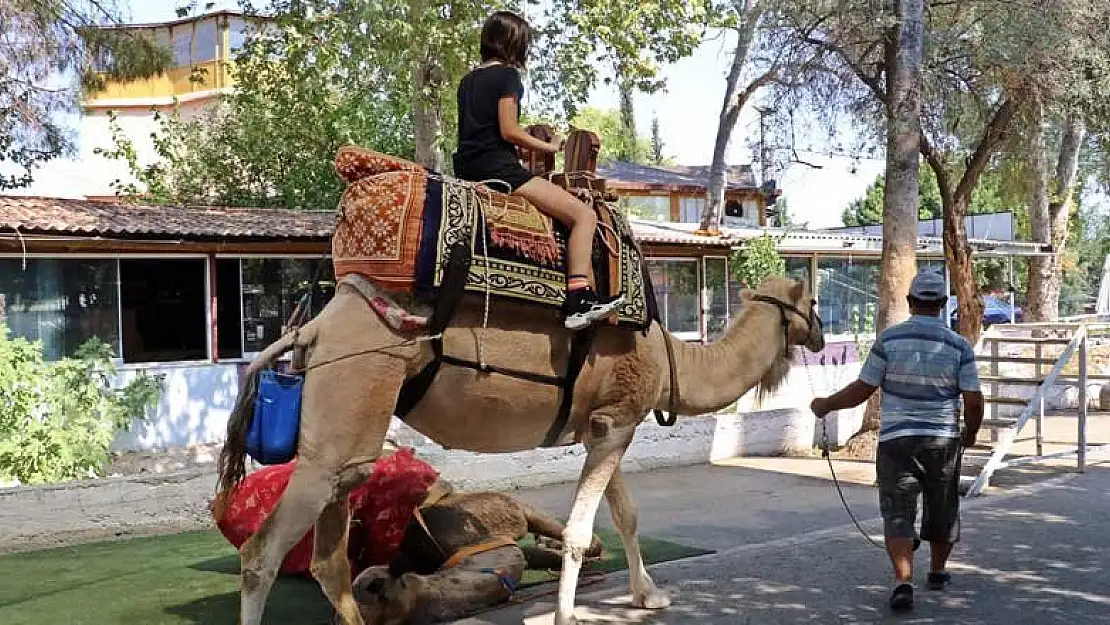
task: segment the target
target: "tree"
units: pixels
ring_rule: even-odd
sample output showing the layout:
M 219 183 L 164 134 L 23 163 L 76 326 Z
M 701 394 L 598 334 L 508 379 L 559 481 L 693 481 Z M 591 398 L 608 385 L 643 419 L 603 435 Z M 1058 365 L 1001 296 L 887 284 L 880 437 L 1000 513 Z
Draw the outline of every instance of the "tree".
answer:
M 63 115 L 76 111 L 82 91 L 93 92 L 103 87 L 104 75 L 123 80 L 144 78 L 159 73 L 172 63 L 172 54 L 152 40 L 129 31 L 100 29 L 96 26 L 118 22 L 120 11 L 112 0 L 19 0 L 0 3 L 0 77 L 0 190 L 24 187 L 32 182 L 34 169 L 47 161 L 72 152 L 72 138 L 64 123 Z
M 669 159 L 663 155 L 664 144 L 662 140 L 658 116 L 653 116 L 651 127 L 651 163 L 657 165 L 663 165 L 668 164 Z
M 633 137 L 631 145 L 623 128 L 619 110 L 615 109 L 600 109 L 592 107 L 586 107 L 579 110 L 569 122 L 572 127 L 590 130 L 597 134 L 601 142 L 600 161 L 605 162 L 615 160 L 644 164 L 649 164 L 653 161 L 650 155 L 653 148 L 650 141 L 642 137 Z
M 689 56 L 701 42 L 707 26 L 709 0 L 550 0 L 538 29 L 541 35 L 536 57 L 544 60 L 530 67 L 530 81 L 539 94 L 539 112 L 550 116 L 572 118 L 599 79 L 599 68 L 606 68 L 612 74 L 603 78 L 605 84 L 617 84 L 623 130 L 627 138 L 636 137 L 633 102 L 635 92 L 657 92 L 665 86 L 659 75 L 660 66 Z
M 199 116 L 186 120 L 174 114 L 160 116 L 154 143 L 158 161 L 139 164 L 129 137 L 117 131 L 113 147 L 99 150 L 105 157 L 127 160 L 138 185 L 121 182 L 116 192 L 147 195 L 147 201 L 323 209 L 335 206 L 344 187 L 331 166 L 337 149 L 345 144 L 362 145 L 404 158 L 416 158 L 412 46 L 397 29 L 401 26 L 382 17 L 383 4 L 362 0 L 335 5 L 327 0 L 276 0 L 270 6 L 271 24 L 250 32 L 233 65 L 236 90 Z M 422 134 L 426 160 L 437 161 L 429 153 L 443 150 L 434 139 Z M 424 21 L 403 27 L 409 34 Z M 436 114 L 436 120 L 453 120 L 451 115 Z M 434 97 L 426 90 L 422 98 Z
M 775 83 L 791 85 L 793 80 L 809 71 L 824 53 L 812 54 L 794 40 L 783 36 L 786 30 L 780 8 L 775 0 L 730 0 L 710 6 L 710 14 L 715 26 L 736 36 L 715 138 L 707 189 L 707 201 L 700 220 L 698 234 L 712 234 L 717 232 L 725 202 L 725 189 L 727 185 L 727 152 L 737 121 L 748 102 L 766 87 Z
M 969 208 L 969 214 L 985 214 L 1021 208 L 1017 204 L 1019 192 L 1011 178 L 1019 172 L 1010 172 L 998 167 L 993 167 L 985 172 L 973 195 Z M 867 188 L 862 197 L 852 202 L 841 215 L 845 226 L 858 226 L 882 224 L 882 204 L 886 178 L 881 174 Z M 918 171 L 919 204 L 918 220 L 942 219 L 942 210 L 940 192 L 935 175 L 930 168 L 922 167 Z M 1025 218 L 1019 213 L 1019 220 Z
M 958 300 L 960 333 L 972 341 L 977 340 L 981 325 L 982 304 L 976 291 L 973 268 L 963 219 L 982 175 L 998 158 L 1021 114 L 1039 95 L 1064 84 L 1088 86 L 1086 63 L 1075 64 L 1078 52 L 1096 39 L 1095 9 L 1078 1 L 1015 3 L 999 0 L 970 0 L 958 3 L 932 3 L 925 17 L 926 34 L 923 115 L 920 151 L 937 178 L 943 207 L 946 262 Z M 839 104 L 865 123 L 878 107 L 886 107 L 890 101 L 882 41 L 882 24 L 877 25 L 868 5 L 850 0 L 830 0 L 818 3 L 797 3 L 800 19 L 795 29 L 806 41 L 834 55 L 841 62 Z M 803 30 L 816 15 L 824 21 L 817 32 Z M 830 109 L 828 96 L 821 102 Z M 851 92 L 861 85 L 863 92 Z

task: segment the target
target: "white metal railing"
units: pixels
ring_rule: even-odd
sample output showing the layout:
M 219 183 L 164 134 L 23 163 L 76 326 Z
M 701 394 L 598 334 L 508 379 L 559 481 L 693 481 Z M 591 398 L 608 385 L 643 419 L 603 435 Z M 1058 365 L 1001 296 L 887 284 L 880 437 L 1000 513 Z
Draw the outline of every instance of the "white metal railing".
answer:
M 1061 457 L 1076 456 L 1078 470 L 1084 471 L 1089 454 L 1109 450 L 1110 445 L 1087 445 L 1087 387 L 1089 380 L 1087 351 L 1091 331 L 1110 331 L 1110 324 L 1075 322 L 1047 322 L 1005 325 L 1006 330 L 1069 330 L 1073 335 L 1057 359 L 1051 371 L 1043 379 L 1014 422 L 1003 430 L 987 463 L 973 482 L 967 492 L 967 496 L 977 496 L 985 489 L 994 473 L 999 469 Z M 1066 366 L 1074 356 L 1078 356 L 1078 373 L 1077 444 L 1075 448 L 1049 454 L 1042 453 L 1045 394 L 1054 386 Z M 1021 431 L 1033 415 L 1037 416 L 1037 445 L 1036 454 L 1007 460 L 1006 456 Z M 998 371 L 999 353 L 998 344 L 1007 340 L 996 328 L 992 328 L 981 337 L 976 350 L 979 354 L 985 343 L 991 343 L 991 374 L 996 375 Z M 1036 343 L 1036 361 L 1040 361 L 1042 344 Z M 1036 362 L 1038 376 L 1040 377 L 1040 363 Z M 992 408 L 992 418 L 997 408 L 996 403 Z M 991 384 L 1001 384 L 996 379 Z

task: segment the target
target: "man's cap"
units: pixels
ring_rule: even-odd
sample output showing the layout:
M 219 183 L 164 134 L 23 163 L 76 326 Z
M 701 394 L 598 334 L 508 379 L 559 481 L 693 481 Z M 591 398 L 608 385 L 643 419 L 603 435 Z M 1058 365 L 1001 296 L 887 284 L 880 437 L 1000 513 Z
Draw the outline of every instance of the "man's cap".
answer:
M 947 297 L 947 289 L 944 277 L 937 273 L 932 271 L 923 271 L 915 276 L 910 285 L 909 295 L 914 298 L 921 301 L 935 301 Z

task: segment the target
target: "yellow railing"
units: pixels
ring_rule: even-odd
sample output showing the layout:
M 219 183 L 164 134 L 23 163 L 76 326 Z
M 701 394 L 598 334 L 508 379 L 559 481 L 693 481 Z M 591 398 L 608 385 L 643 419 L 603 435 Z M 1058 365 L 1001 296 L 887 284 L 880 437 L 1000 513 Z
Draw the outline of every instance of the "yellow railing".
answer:
M 173 68 L 160 75 L 148 79 L 125 82 L 108 80 L 105 89 L 92 94 L 87 100 L 86 105 L 94 105 L 101 100 L 138 99 L 161 99 L 230 86 L 232 83 L 230 75 L 230 61 L 208 61 L 191 66 Z

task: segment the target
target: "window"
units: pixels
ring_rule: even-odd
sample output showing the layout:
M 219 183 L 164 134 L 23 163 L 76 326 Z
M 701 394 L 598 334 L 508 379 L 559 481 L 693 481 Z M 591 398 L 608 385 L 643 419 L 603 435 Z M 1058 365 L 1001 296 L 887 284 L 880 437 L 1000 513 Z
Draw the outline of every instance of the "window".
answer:
M 124 362 L 161 362 L 202 360 L 208 357 L 208 321 L 206 297 L 206 279 L 207 265 L 205 259 L 121 259 L 119 264 L 122 328 L 122 349 Z
M 242 351 L 248 354 L 257 353 L 280 337 L 282 326 L 290 317 L 297 304 L 310 288 L 314 288 L 312 316 L 318 313 L 334 294 L 330 259 L 243 259 L 241 263 L 242 271 Z M 313 281 L 318 275 L 319 279 L 314 286 Z
M 217 336 L 217 359 L 234 359 L 241 358 L 243 354 L 242 298 L 240 259 L 217 259 L 216 264 L 216 286 L 217 307 L 216 314 Z
M 179 67 L 183 67 L 191 65 L 193 61 L 192 49 L 193 37 L 192 28 L 187 25 L 176 28 L 172 32 L 173 57 L 175 66 Z
M 661 315 L 666 328 L 680 338 L 697 340 L 701 339 L 700 322 L 700 300 L 698 284 L 698 261 L 693 259 L 672 260 L 650 259 L 648 265 Z
M 819 310 L 827 334 L 871 333 L 878 304 L 877 289 L 880 263 L 879 259 L 864 259 L 848 257 L 835 258 L 818 258 L 819 288 L 818 292 Z
M 653 221 L 671 221 L 670 196 L 621 196 L 618 204 L 630 217 Z
M 683 223 L 699 223 L 706 204 L 706 199 L 703 197 L 682 197 L 680 200 L 680 217 L 679 221 Z
M 211 61 L 217 59 L 217 32 L 216 21 L 210 19 L 195 24 L 192 33 L 193 47 L 192 62 L 197 63 Z
M 96 338 L 109 344 L 118 354 L 119 322 L 117 303 L 117 265 L 115 260 L 69 259 L 28 259 L 24 270 L 22 259 L 0 259 L 0 318 L 15 336 L 42 342 L 44 357 L 52 361 L 74 355 L 79 347 L 88 340 Z
M 706 331 L 708 340 L 714 340 L 723 334 L 731 318 L 728 267 L 728 259 L 721 257 L 705 257 L 705 266 L 706 320 Z
M 759 225 L 758 213 L 759 209 L 759 205 L 756 200 L 748 198 L 742 199 L 730 199 L 726 202 L 723 222 L 727 225 L 735 227 L 750 227 Z
M 811 271 L 811 263 L 810 258 L 804 257 L 788 257 L 784 259 L 786 266 L 786 274 L 790 279 L 801 280 L 807 284 L 807 288 L 812 290 L 813 286 Z
M 238 18 L 232 18 L 227 21 L 229 52 L 229 58 L 234 58 L 237 53 L 244 47 L 246 41 L 248 24 L 243 20 Z

